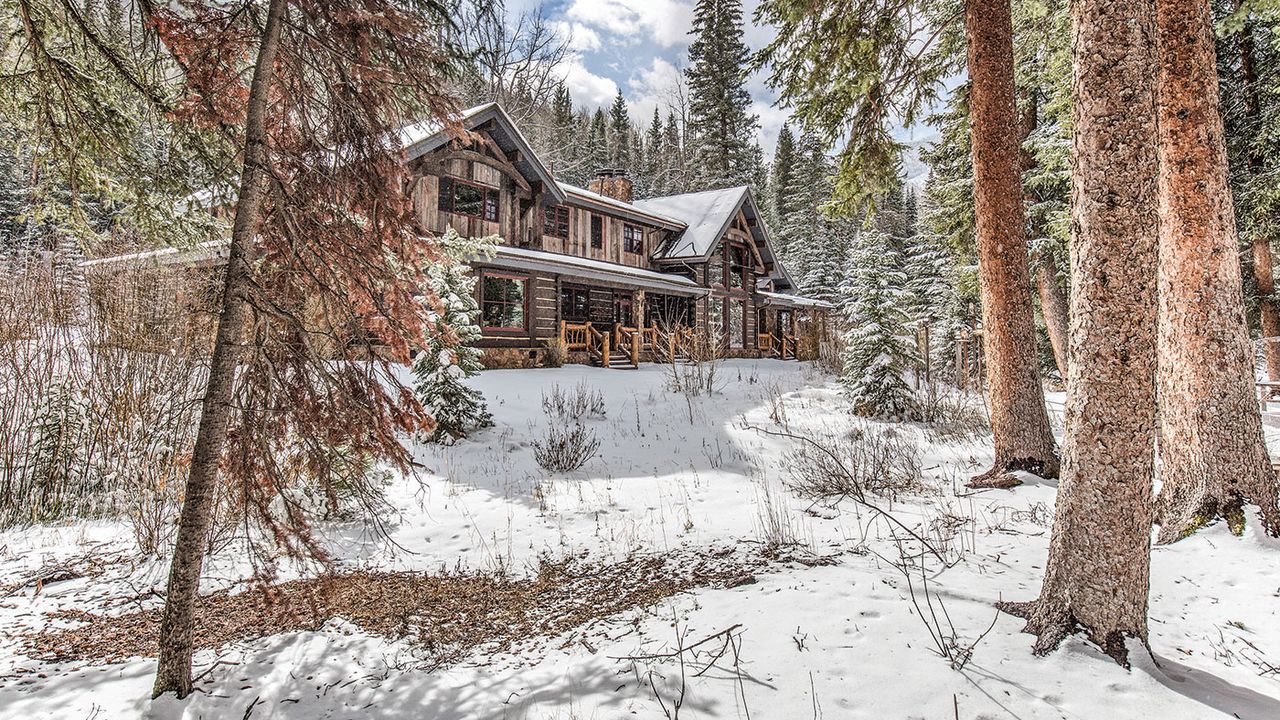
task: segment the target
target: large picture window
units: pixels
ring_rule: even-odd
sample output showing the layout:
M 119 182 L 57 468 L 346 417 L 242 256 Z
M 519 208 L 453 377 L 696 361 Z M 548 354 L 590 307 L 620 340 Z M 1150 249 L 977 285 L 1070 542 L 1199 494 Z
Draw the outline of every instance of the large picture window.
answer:
M 506 330 L 527 330 L 526 313 L 526 300 L 527 278 L 521 276 L 489 274 L 485 273 L 481 278 L 481 313 L 482 323 L 485 329 Z
M 644 252 L 643 233 L 643 229 L 635 225 L 625 224 L 623 227 L 623 248 L 625 252 L 636 254 L 641 254 Z
M 547 206 L 544 210 L 544 235 L 567 239 L 569 235 L 569 208 L 562 206 Z
M 590 300 L 588 287 L 565 284 L 560 289 L 561 319 L 570 322 L 584 322 L 589 320 Z
M 499 220 L 499 191 L 495 189 L 473 184 L 447 177 L 442 177 L 439 182 L 439 195 L 438 206 L 439 210 L 495 222 Z
M 593 249 L 603 249 L 603 219 L 599 216 L 592 215 L 591 219 L 590 232 L 590 242 Z

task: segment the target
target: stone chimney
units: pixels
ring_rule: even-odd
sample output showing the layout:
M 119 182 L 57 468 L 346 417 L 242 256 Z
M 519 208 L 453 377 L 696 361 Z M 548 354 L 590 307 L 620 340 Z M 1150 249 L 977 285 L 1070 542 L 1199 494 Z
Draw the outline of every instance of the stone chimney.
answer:
M 588 190 L 624 202 L 629 203 L 633 201 L 634 196 L 632 180 L 628 176 L 626 170 L 620 169 L 602 168 L 597 171 L 596 177 L 588 182 Z

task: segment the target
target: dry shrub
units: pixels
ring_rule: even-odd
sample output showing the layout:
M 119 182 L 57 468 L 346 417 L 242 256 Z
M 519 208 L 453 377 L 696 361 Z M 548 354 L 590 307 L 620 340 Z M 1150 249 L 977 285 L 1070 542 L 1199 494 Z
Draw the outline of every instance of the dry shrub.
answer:
M 567 425 L 554 423 L 549 426 L 543 438 L 532 440 L 535 459 L 542 468 L 552 472 L 568 472 L 580 468 L 598 452 L 600 443 L 594 432 L 586 428 L 578 421 Z
M 718 328 L 708 326 L 703 331 L 695 333 L 684 340 L 680 346 L 686 356 L 686 361 L 670 363 L 667 367 L 667 388 L 671 391 L 683 395 L 686 401 L 690 422 L 694 422 L 694 398 L 701 396 L 710 396 L 719 389 L 717 374 L 720 362 L 723 357 L 725 344 L 723 334 Z
M 145 550 L 150 548 L 169 512 L 151 504 L 157 498 L 172 506 L 190 459 L 206 367 L 202 354 L 208 343 L 195 328 L 188 303 L 198 284 L 183 276 L 153 268 L 86 280 L 79 268 L 48 252 L 8 256 L 0 303 L 0 386 L 6 399 L 0 411 L 0 525 L 44 521 L 68 516 L 91 517 L 124 513 L 144 527 L 137 528 Z
M 606 414 L 606 405 L 602 392 L 591 388 L 584 383 L 580 383 L 571 390 L 566 391 L 558 384 L 553 386 L 550 391 L 542 393 L 542 408 L 553 424 L 580 421 L 591 418 L 604 418 Z
M 928 388 L 926 392 L 920 394 L 920 405 L 921 419 L 926 426 L 927 432 L 931 440 L 958 442 L 974 439 L 990 432 L 989 424 L 985 409 L 977 397 L 947 390 L 935 386 Z
M 569 356 L 569 350 L 565 342 L 558 337 L 545 341 L 545 351 L 542 356 L 544 367 L 559 368 L 564 366 L 568 362 Z
M 910 438 L 891 428 L 865 423 L 842 436 L 832 436 L 803 443 L 786 457 L 789 470 L 788 487 L 803 497 L 818 499 L 848 496 L 860 497 L 865 493 L 875 494 L 894 499 L 901 493 L 919 492 L 924 486 L 918 447 Z

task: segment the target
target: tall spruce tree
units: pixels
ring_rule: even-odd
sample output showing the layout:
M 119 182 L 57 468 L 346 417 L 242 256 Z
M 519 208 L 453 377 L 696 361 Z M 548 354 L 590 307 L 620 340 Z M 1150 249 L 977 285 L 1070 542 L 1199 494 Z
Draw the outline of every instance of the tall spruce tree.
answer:
M 798 172 L 798 153 L 794 136 L 789 126 L 785 123 L 780 130 L 771 167 L 770 190 L 768 208 L 768 216 L 777 252 L 785 258 L 789 255 L 792 238 L 790 231 L 792 217 L 798 210 L 797 203 L 801 189 L 800 184 L 805 181 Z
M 609 111 L 608 122 L 608 162 L 611 167 L 629 171 L 633 169 L 633 148 L 631 135 L 633 131 L 625 99 L 619 89 Z
M 755 132 L 758 127 L 758 118 L 749 112 L 751 99 L 745 85 L 750 52 L 743 39 L 741 0 L 700 0 L 695 7 L 691 33 L 695 38 L 689 48 L 690 65 L 685 72 L 690 95 L 687 141 L 691 165 L 696 173 L 691 191 L 750 184 L 757 178 L 758 161 L 753 154 Z

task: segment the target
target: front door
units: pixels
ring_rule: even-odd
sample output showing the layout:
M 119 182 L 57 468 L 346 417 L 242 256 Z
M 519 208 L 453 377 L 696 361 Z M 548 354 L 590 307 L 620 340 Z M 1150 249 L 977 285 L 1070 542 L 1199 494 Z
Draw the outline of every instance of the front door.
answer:
M 614 307 L 614 322 L 619 323 L 625 326 L 631 326 L 633 322 L 633 297 L 629 294 L 615 293 L 613 297 Z
M 792 334 L 792 314 L 790 310 L 779 310 L 777 314 L 777 336 L 782 336 Z

